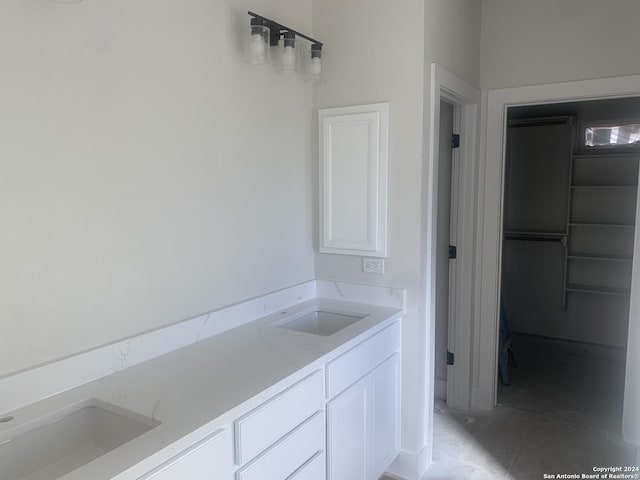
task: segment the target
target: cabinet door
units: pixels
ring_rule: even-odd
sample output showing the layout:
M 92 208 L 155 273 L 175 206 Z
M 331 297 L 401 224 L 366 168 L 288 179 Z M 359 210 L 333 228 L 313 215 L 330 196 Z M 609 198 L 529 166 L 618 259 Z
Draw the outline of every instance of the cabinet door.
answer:
M 177 480 L 181 479 L 198 480 L 231 480 L 232 450 L 231 438 L 226 430 L 221 429 L 208 436 L 140 478 L 139 480 Z
M 369 437 L 369 453 L 368 457 L 371 461 L 369 478 L 376 479 L 381 475 L 395 457 L 399 447 L 399 354 L 395 354 L 370 373 L 369 379 L 370 415 L 371 423 Z
M 327 253 L 387 257 L 387 167 L 389 123 L 389 103 L 368 105 L 324 109 L 319 111 L 320 186 L 320 252 Z
M 327 480 L 367 480 L 367 446 L 369 402 L 368 389 L 369 378 L 364 378 L 350 387 L 337 397 L 327 404 L 328 425 L 327 438 L 327 452 L 328 456 L 327 475 Z

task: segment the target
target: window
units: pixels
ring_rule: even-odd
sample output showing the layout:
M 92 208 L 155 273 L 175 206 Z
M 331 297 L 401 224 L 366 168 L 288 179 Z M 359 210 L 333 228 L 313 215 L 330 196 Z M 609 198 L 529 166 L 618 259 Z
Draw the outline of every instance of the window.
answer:
M 611 125 L 601 126 L 590 126 L 585 129 L 584 145 L 590 147 L 640 145 L 640 123 L 634 123 L 632 124 Z

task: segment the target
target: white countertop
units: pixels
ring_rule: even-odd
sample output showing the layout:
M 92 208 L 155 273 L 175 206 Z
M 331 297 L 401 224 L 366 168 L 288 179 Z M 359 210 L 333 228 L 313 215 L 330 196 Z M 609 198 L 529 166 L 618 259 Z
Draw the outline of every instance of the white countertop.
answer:
M 302 378 L 363 340 L 386 327 L 402 314 L 402 309 L 320 298 L 315 298 L 166 354 L 32 404 L 12 412 L 18 424 L 84 399 L 95 398 L 160 421 L 160 425 L 65 476 L 63 480 L 133 478 L 174 455 L 198 439 L 233 420 L 242 413 L 258 405 L 280 390 L 285 385 Z M 272 326 L 278 320 L 314 306 L 364 314 L 364 318 L 330 336 L 319 336 Z M 134 466 L 125 477 L 117 475 Z M 0 435 L 10 427 L 0 426 Z

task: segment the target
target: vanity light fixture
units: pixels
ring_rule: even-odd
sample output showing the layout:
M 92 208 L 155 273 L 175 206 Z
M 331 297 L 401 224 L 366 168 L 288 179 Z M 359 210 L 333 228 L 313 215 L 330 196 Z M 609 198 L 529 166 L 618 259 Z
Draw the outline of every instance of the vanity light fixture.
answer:
M 322 73 L 323 43 L 284 25 L 250 11 L 247 13 L 251 17 L 250 24 L 250 34 L 247 39 L 245 54 L 245 61 L 250 64 L 264 64 L 270 62 L 271 47 L 278 47 L 277 69 L 280 73 L 287 74 L 299 73 L 301 69 L 301 38 L 311 43 L 310 49 L 304 52 L 304 79 L 311 82 L 321 81 Z

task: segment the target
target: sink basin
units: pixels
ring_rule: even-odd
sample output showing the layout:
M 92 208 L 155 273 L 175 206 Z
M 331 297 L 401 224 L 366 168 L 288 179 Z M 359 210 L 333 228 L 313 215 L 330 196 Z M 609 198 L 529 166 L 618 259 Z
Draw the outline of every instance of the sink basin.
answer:
M 16 426 L 0 434 L 0 462 L 3 480 L 49 480 L 61 477 L 87 463 L 154 428 L 159 422 L 104 402 L 93 399 L 89 399 L 56 412 Z M 16 420 L 9 421 L 10 417 L 6 417 L 2 420 L 8 424 Z
M 348 312 L 343 312 L 333 311 L 317 307 L 312 310 L 303 312 L 293 317 L 278 321 L 271 325 L 281 328 L 322 336 L 328 336 L 332 335 L 364 318 L 366 315 Z

